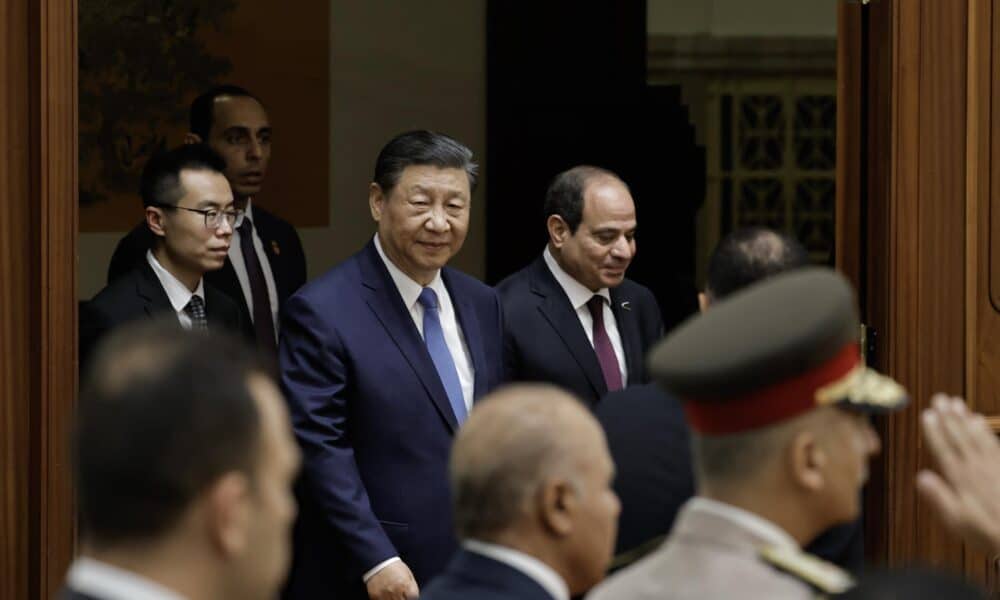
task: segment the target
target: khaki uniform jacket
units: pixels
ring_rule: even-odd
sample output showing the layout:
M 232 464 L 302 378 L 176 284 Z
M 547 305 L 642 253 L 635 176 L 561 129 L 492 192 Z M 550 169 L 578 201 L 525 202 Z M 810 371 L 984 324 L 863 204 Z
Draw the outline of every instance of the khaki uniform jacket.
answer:
M 762 550 L 772 546 L 774 541 L 745 526 L 737 519 L 732 520 L 714 511 L 704 510 L 702 504 L 689 502 L 681 509 L 672 532 L 661 546 L 639 562 L 613 575 L 587 596 L 588 600 L 702 600 L 735 598 L 768 600 L 783 599 L 794 600 L 821 597 L 805 580 L 768 562 L 761 554 Z M 836 577 L 850 578 L 834 566 L 823 563 L 822 569 L 832 568 Z M 793 554 L 814 562 L 808 555 L 793 550 Z

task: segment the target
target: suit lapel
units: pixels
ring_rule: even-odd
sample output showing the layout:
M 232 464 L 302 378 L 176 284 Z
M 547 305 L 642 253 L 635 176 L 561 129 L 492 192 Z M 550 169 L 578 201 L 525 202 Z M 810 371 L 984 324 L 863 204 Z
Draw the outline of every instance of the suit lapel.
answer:
M 643 379 L 644 366 L 643 362 L 644 358 L 641 343 L 641 337 L 631 298 L 627 297 L 619 288 L 610 289 L 611 302 L 611 309 L 614 315 L 624 351 L 629 385 L 641 383 Z
M 467 295 L 458 293 L 453 288 L 449 270 L 445 267 L 442 271 L 442 277 L 447 288 L 455 309 L 457 319 L 472 361 L 474 374 L 474 384 L 473 397 L 478 398 L 484 393 L 488 386 L 487 367 L 481 332 L 475 310 Z
M 137 295 L 142 299 L 145 313 L 148 317 L 153 318 L 164 312 L 175 313 L 174 309 L 166 293 L 148 261 L 144 261 L 140 267 L 136 287 Z
M 506 564 L 489 557 L 464 549 L 458 551 L 447 568 L 446 575 L 461 581 L 471 581 L 479 587 L 497 592 L 497 597 L 516 598 L 523 600 L 552 600 L 550 594 L 536 581 L 524 573 Z
M 421 382 L 433 403 L 452 432 L 457 431 L 457 423 L 445 390 L 428 351 L 399 293 L 379 255 L 372 241 L 359 254 L 359 265 L 365 292 L 366 303 L 392 339 Z
M 277 247 L 280 253 L 280 248 L 273 234 L 274 229 L 271 225 L 271 215 L 255 205 L 254 209 L 254 226 L 259 236 L 275 282 L 276 292 L 280 302 L 289 295 L 288 283 L 285 279 L 288 270 L 280 266 L 281 258 L 275 251 Z
M 222 268 L 216 271 L 207 272 L 204 277 L 206 283 L 211 285 L 231 298 L 237 305 L 245 316 L 250 317 L 249 308 L 237 275 L 231 261 L 227 257 Z
M 591 385 L 600 397 L 607 392 L 607 386 L 593 347 L 589 341 L 577 315 L 564 291 L 549 270 L 543 259 L 539 258 L 535 262 L 532 275 L 531 288 L 534 293 L 542 297 L 539 308 L 576 361 Z

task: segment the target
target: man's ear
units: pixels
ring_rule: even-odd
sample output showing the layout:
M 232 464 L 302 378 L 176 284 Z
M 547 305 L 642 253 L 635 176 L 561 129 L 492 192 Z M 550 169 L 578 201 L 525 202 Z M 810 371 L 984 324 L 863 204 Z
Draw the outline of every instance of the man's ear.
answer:
M 191 132 L 187 132 L 183 139 L 183 144 L 196 144 L 203 143 L 204 141 L 201 136 L 195 133 Z
M 371 182 L 369 188 L 369 202 L 371 214 L 373 219 L 376 223 L 380 221 L 386 200 L 384 192 L 379 184 L 375 182 Z
M 165 222 L 164 213 L 162 209 L 158 207 L 147 206 L 145 209 L 145 221 L 147 226 L 156 237 L 165 237 Z
M 577 492 L 569 482 L 560 480 L 552 480 L 543 485 L 538 494 L 539 516 L 546 530 L 550 531 L 554 536 L 562 538 L 571 534 L 573 530 L 573 516 L 577 508 L 578 501 Z
M 698 300 L 699 312 L 704 313 L 709 308 L 710 302 L 709 295 L 705 292 L 699 292 L 697 295 Z
M 250 485 L 247 476 L 238 472 L 230 472 L 220 478 L 207 491 L 205 498 L 205 524 L 208 535 L 212 543 L 224 557 L 236 556 L 250 551 L 251 505 L 252 500 Z
M 811 492 L 820 492 L 826 487 L 826 479 L 825 468 L 828 461 L 827 450 L 820 444 L 819 440 L 814 432 L 806 430 L 796 434 L 788 448 L 788 458 L 793 478 L 797 485 Z
M 546 222 L 550 240 L 555 248 L 561 248 L 572 234 L 568 225 L 560 216 L 554 214 L 549 216 Z

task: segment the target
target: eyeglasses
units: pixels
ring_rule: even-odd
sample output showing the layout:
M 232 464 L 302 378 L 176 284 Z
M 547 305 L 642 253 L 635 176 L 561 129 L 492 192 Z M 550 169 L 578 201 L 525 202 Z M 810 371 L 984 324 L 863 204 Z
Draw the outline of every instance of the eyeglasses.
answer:
M 221 225 L 224 219 L 231 228 L 236 228 L 242 223 L 244 216 L 244 211 L 240 210 L 227 211 L 223 211 L 216 209 L 194 209 L 174 205 L 159 203 L 157 203 L 152 206 L 155 206 L 166 209 L 178 209 L 201 214 L 204 219 L 204 224 L 207 229 L 218 229 Z

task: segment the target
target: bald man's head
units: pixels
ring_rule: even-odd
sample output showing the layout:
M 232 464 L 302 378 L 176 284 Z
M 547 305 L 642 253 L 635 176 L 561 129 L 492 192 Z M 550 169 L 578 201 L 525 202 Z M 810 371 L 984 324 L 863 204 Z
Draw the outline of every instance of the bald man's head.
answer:
M 500 389 L 477 404 L 458 435 L 453 448 L 450 467 L 456 530 L 459 536 L 515 546 L 544 560 L 565 578 L 573 593 L 582 593 L 600 579 L 610 559 L 616 534 L 619 503 L 610 486 L 614 470 L 602 429 L 582 403 L 564 391 L 549 385 L 516 385 Z
M 746 227 L 732 232 L 720 241 L 709 260 L 704 297 L 708 302 L 717 301 L 770 276 L 810 264 L 808 254 L 800 243 L 791 236 L 761 227 Z

